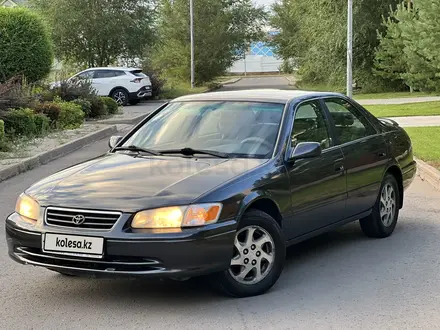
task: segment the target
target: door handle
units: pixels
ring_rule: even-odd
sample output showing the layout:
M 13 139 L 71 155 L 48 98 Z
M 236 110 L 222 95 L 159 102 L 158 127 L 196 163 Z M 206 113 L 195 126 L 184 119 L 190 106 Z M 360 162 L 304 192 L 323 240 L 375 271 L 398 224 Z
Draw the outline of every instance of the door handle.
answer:
M 386 152 L 382 151 L 383 152 L 379 152 L 378 155 L 378 156 L 382 158 L 386 156 Z

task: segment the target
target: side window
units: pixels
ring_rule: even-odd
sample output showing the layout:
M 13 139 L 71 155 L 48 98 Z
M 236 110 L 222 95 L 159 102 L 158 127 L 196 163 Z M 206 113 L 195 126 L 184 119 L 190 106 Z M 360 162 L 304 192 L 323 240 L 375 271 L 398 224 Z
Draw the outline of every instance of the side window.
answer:
M 115 71 L 109 70 L 97 70 L 94 75 L 93 77 L 94 79 L 107 78 L 111 78 L 115 77 L 114 72 Z
M 324 100 L 329 112 L 333 119 L 335 126 L 335 131 L 341 144 L 342 144 L 376 134 L 375 130 L 364 116 L 358 112 L 358 110 L 351 104 L 343 99 L 337 98 Z
M 294 149 L 298 143 L 305 142 L 316 142 L 320 143 L 323 150 L 332 146 L 332 140 L 329 132 L 328 125 L 323 112 L 318 102 L 310 102 L 301 105 L 297 108 L 294 120 L 293 129 L 291 137 L 291 144 Z
M 76 76 L 75 78 L 84 79 L 92 79 L 94 74 L 94 71 L 88 71 L 81 73 Z
M 127 74 L 123 71 L 113 71 L 113 75 L 116 77 L 121 76 L 123 76 Z

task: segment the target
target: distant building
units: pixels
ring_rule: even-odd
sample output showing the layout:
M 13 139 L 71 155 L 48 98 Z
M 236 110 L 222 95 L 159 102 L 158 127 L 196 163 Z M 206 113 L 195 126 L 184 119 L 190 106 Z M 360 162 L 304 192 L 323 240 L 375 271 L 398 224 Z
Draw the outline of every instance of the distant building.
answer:
M 229 70 L 229 72 L 234 74 L 253 73 L 277 73 L 280 71 L 280 67 L 283 62 L 283 60 L 277 57 L 274 49 L 265 42 L 259 41 L 251 44 L 244 54 L 243 58 L 235 62 Z M 267 31 L 268 39 L 275 35 L 279 32 L 276 31 Z

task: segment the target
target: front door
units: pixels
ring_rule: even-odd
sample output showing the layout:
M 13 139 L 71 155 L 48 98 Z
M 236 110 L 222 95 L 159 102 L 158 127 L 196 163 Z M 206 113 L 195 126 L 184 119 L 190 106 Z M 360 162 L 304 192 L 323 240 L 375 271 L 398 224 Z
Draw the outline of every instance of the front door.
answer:
M 301 159 L 286 165 L 288 170 L 293 210 L 292 217 L 287 226 L 286 231 L 290 239 L 303 235 L 343 219 L 345 214 L 346 192 L 346 179 L 343 165 L 344 161 L 341 149 L 335 145 L 327 118 L 318 100 L 302 103 L 296 108 L 289 150 L 301 142 L 317 142 L 321 144 L 322 152 L 321 156 L 315 158 Z

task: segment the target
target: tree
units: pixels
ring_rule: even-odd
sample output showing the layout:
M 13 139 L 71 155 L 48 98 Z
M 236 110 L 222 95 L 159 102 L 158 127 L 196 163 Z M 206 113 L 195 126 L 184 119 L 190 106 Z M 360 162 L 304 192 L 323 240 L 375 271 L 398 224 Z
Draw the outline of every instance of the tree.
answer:
M 440 60 L 438 55 L 438 51 L 440 46 L 440 26 L 437 19 L 440 15 L 440 0 L 419 0 L 414 2 L 414 13 L 412 19 L 406 20 L 401 24 L 402 34 L 405 46 L 403 51 L 407 61 L 407 72 L 402 74 L 403 80 L 409 85 L 417 89 L 431 91 L 433 90 L 440 91 Z
M 278 54 L 284 59 L 292 58 L 299 66 L 302 80 L 312 82 L 326 83 L 342 86 L 345 82 L 346 60 L 346 38 L 347 0 L 328 1 L 316 0 L 301 1 L 297 0 L 283 0 L 272 7 L 274 13 L 271 19 L 271 24 L 281 32 L 273 39 L 273 45 L 277 48 Z M 353 2 L 353 72 L 355 80 L 365 89 L 373 89 L 385 84 L 384 80 L 373 75 L 373 65 L 376 48 L 378 44 L 377 29 L 381 32 L 385 28 L 381 25 L 383 16 L 388 14 L 389 6 L 397 4 L 400 0 L 359 0 Z
M 0 8 L 0 82 L 5 81 L 17 75 L 23 76 L 29 82 L 37 81 L 43 78 L 50 72 L 53 58 L 53 47 L 48 30 L 42 19 L 38 15 L 23 8 Z
M 106 66 L 122 58 L 132 58 L 141 57 L 145 47 L 154 41 L 153 24 L 155 17 L 155 13 L 152 1 L 138 0 L 38 0 L 31 0 L 31 5 L 45 16 L 52 28 L 52 34 L 55 45 L 56 54 L 59 59 L 89 67 L 98 66 Z
M 194 2 L 194 29 L 195 51 L 195 74 L 196 84 L 207 82 L 224 73 L 240 55 L 248 43 L 262 36 L 262 26 L 266 13 L 262 8 L 253 6 L 251 0 L 199 0 Z M 190 81 L 190 36 L 189 31 L 190 21 L 188 0 L 161 0 L 159 8 L 158 41 L 152 56 L 152 65 L 160 71 L 162 75 L 175 80 Z
M 390 6 L 390 16 L 387 18 L 383 17 L 383 21 L 382 25 L 386 28 L 383 33 L 378 33 L 379 45 L 376 51 L 374 63 L 375 67 L 374 72 L 381 77 L 395 81 L 403 81 L 403 76 L 408 70 L 408 59 L 404 52 L 405 46 L 405 40 L 402 34 L 402 26 L 411 22 L 415 19 L 414 11 L 407 7 L 406 7 L 404 3 L 398 5 L 396 11 Z

